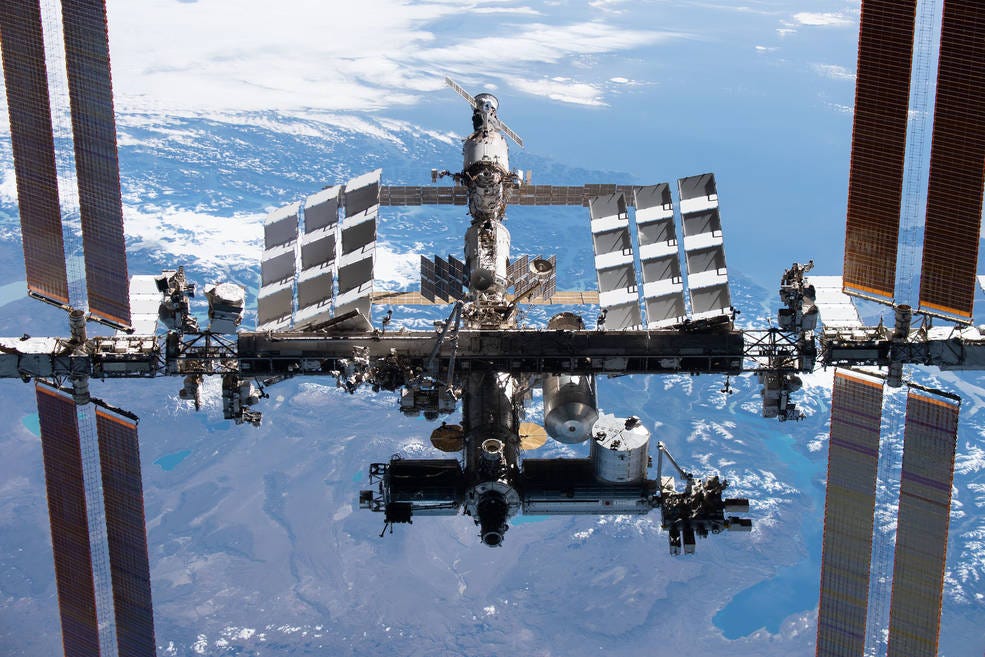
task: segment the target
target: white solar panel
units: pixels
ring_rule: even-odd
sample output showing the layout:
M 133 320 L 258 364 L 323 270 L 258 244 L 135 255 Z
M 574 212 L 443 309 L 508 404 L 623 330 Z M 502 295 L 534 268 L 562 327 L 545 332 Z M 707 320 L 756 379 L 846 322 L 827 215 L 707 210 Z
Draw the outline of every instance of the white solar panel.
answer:
M 308 197 L 305 202 L 304 209 L 304 230 L 306 234 L 326 227 L 333 226 L 338 223 L 339 197 L 340 186 L 332 186 Z
M 673 204 L 668 183 L 638 188 L 635 192 L 636 218 L 641 273 L 643 281 L 643 294 L 648 328 L 659 328 L 681 324 L 686 316 L 678 243 L 674 221 Z
M 269 213 L 265 220 L 264 225 L 265 250 L 295 242 L 298 236 L 298 217 L 300 206 L 300 202 L 296 202 L 277 209 Z
M 264 251 L 261 262 L 261 281 L 264 286 L 292 279 L 296 273 L 296 242 Z
M 270 330 L 282 330 L 290 327 L 293 308 L 293 281 L 286 281 L 281 283 L 262 287 L 258 296 L 258 308 L 257 329 L 261 331 Z
M 307 234 L 302 238 L 301 249 L 301 263 L 302 271 L 307 271 L 316 268 L 324 268 L 334 262 L 336 258 L 336 240 L 335 231 L 331 228 L 324 228 L 312 233 Z
M 629 230 L 628 208 L 623 192 L 588 199 L 599 293 L 600 306 L 606 310 L 606 328 L 623 329 L 643 325 L 639 305 L 634 258 Z
M 352 179 L 345 186 L 344 199 L 345 217 L 349 218 L 364 213 L 375 213 L 379 205 L 379 185 L 381 169 L 376 170 Z
M 289 204 L 270 213 L 265 222 L 265 248 L 261 261 L 261 285 L 258 296 L 258 330 L 305 330 L 357 308 L 366 318 L 370 315 L 373 287 L 379 196 L 380 169 L 352 179 L 344 186 L 329 187 L 305 199 L 303 219 L 299 215 L 301 203 Z M 299 241 L 299 228 L 302 224 L 304 232 Z M 340 206 L 345 217 L 340 221 Z
M 371 302 L 371 298 L 373 287 L 373 275 L 375 259 L 375 249 L 369 249 L 358 253 L 342 256 L 339 262 L 338 275 L 338 296 L 336 301 L 337 315 L 357 307 L 367 315 Z
M 678 179 L 678 184 L 684 241 L 685 258 L 693 319 L 705 319 L 730 314 L 731 306 L 720 214 L 718 207 L 718 196 L 713 173 Z
M 332 318 L 332 303 L 334 272 L 330 267 L 322 269 L 313 269 L 302 273 L 298 278 L 297 291 L 298 310 L 295 315 L 295 329 L 303 329 Z

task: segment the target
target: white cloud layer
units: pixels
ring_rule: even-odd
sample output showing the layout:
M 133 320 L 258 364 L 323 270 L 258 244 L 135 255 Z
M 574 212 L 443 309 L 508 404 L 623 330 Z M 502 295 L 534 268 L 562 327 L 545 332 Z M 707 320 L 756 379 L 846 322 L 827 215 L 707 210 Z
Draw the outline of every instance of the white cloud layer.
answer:
M 812 68 L 817 74 L 830 79 L 839 80 L 855 80 L 856 77 L 854 72 L 842 66 L 833 64 L 812 64 Z
M 571 89 L 514 78 L 535 66 L 551 75 L 571 74 L 569 63 L 578 57 L 620 52 L 683 36 L 653 29 L 628 29 L 599 20 L 558 19 L 548 22 L 538 9 L 517 3 L 480 0 L 464 4 L 450 1 L 364 0 L 344 5 L 313 0 L 294 0 L 287 9 L 258 0 L 217 0 L 177 3 L 172 0 L 144 0 L 138 3 L 117 0 L 108 5 L 115 92 L 122 111 L 304 109 L 338 111 L 375 109 L 414 103 L 425 93 L 441 89 L 445 73 L 509 86 L 564 102 L 593 105 L 604 103 L 605 89 L 593 80 L 572 81 Z M 481 31 L 457 30 L 438 39 L 443 19 L 483 16 Z
M 853 25 L 854 21 L 851 17 L 842 12 L 799 12 L 793 15 L 793 22 L 798 25 L 825 27 L 844 27 Z
M 517 78 L 510 81 L 512 87 L 522 92 L 546 97 L 561 102 L 592 106 L 601 106 L 606 104 L 603 100 L 603 88 L 597 85 L 577 82 L 569 78 L 558 77 L 552 79 L 548 78 L 537 80 L 532 80 Z

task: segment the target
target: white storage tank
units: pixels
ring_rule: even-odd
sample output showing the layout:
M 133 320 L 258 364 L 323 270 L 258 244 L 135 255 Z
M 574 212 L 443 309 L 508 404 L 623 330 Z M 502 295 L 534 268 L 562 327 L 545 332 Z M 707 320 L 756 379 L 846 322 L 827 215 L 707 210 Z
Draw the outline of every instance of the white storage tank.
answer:
M 591 457 L 594 467 L 595 476 L 600 480 L 612 483 L 637 483 L 645 480 L 648 464 L 648 447 L 650 433 L 639 419 L 634 416 L 627 418 L 618 418 L 613 415 L 602 413 L 593 430 L 593 439 L 591 445 Z

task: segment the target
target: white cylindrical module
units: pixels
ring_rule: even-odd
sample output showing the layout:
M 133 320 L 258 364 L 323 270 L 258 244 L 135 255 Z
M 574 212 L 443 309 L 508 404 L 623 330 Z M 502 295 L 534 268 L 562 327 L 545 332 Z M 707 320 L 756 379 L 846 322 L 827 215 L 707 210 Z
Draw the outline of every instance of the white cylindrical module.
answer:
M 510 248 L 510 232 L 501 222 L 491 222 L 487 224 L 473 223 L 465 233 L 465 251 L 467 263 L 470 273 L 470 287 L 475 290 L 484 291 L 498 284 L 504 292 L 508 284 L 507 277 L 507 260 Z
M 495 166 L 505 173 L 509 173 L 508 146 L 505 139 L 498 131 L 491 130 L 481 134 L 476 134 L 465 141 L 463 148 L 463 171 L 470 173 L 473 166 L 479 163 L 487 163 Z
M 550 375 L 543 377 L 542 385 L 544 406 L 544 426 L 550 436 L 561 443 L 572 444 L 581 443 L 588 439 L 598 418 L 593 376 Z
M 563 443 L 574 444 L 583 442 L 591 436 L 592 429 L 598 419 L 594 377 L 590 375 L 586 376 L 558 375 L 545 375 L 542 380 L 542 387 L 544 403 L 544 426 L 551 437 Z M 575 331 L 584 329 L 584 323 L 580 316 L 569 312 L 564 312 L 552 317 L 548 323 L 548 330 L 564 330 Z
M 638 418 L 619 418 L 609 414 L 601 414 L 593 430 L 593 440 L 591 444 L 591 459 L 594 466 L 595 476 L 600 480 L 612 483 L 641 483 L 645 477 L 648 464 L 648 445 L 650 433 Z

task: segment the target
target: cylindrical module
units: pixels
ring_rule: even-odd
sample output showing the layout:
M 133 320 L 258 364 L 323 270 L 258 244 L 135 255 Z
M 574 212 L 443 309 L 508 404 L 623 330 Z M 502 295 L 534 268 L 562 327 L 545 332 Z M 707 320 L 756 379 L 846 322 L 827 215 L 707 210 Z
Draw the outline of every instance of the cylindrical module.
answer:
M 598 419 L 594 381 L 592 376 L 553 375 L 544 377 L 542 384 L 544 404 L 544 426 L 550 436 L 562 443 L 571 444 L 582 443 L 590 437 L 592 428 Z
M 650 433 L 637 417 L 619 418 L 609 414 L 602 414 L 595 426 L 590 457 L 594 466 L 595 476 L 600 480 L 612 483 L 641 483 L 645 478 L 648 465 L 648 446 Z
M 572 444 L 581 443 L 588 439 L 598 418 L 594 376 L 545 375 L 542 380 L 542 387 L 544 403 L 544 426 L 550 436 L 561 443 Z M 548 330 L 582 330 L 585 326 L 580 316 L 568 311 L 554 316 L 548 322 Z
M 487 372 L 479 374 L 469 374 L 463 387 L 462 406 L 466 472 L 479 473 L 488 470 L 492 457 L 499 447 L 496 461 L 502 459 L 507 469 L 515 468 L 518 458 L 518 440 L 519 420 L 513 401 L 516 390 L 516 382 L 509 374 Z
M 493 221 L 486 224 L 474 223 L 468 228 L 465 238 L 465 253 L 470 274 L 470 286 L 473 290 L 484 291 L 497 287 L 503 294 L 508 286 L 507 273 L 507 261 L 510 249 L 510 232 L 500 221 Z
M 468 188 L 469 212 L 474 222 L 479 222 L 500 220 L 506 207 L 505 186 L 509 181 L 510 174 L 508 156 L 508 148 L 505 140 L 499 132 L 494 130 L 480 130 L 467 139 L 463 147 L 463 166 L 464 184 Z
M 506 141 L 498 131 L 491 130 L 481 134 L 477 133 L 464 142 L 463 149 L 463 171 L 470 173 L 477 163 L 494 165 L 504 172 L 509 172 L 508 147 Z

